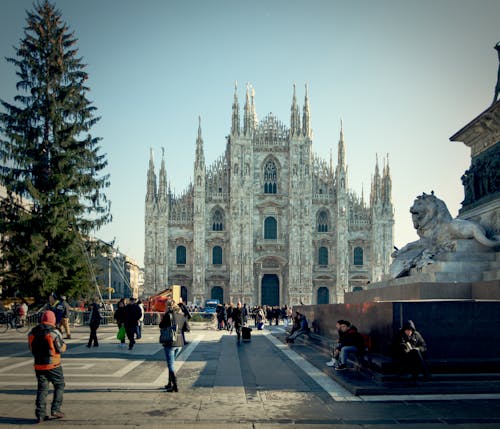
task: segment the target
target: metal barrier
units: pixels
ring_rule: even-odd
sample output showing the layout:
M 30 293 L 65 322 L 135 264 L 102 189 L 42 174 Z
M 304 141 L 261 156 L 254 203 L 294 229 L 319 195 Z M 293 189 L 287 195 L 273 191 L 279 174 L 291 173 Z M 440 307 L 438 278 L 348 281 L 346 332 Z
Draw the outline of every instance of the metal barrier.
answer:
M 71 310 L 69 317 L 71 325 L 76 326 L 88 326 L 90 319 L 90 311 Z M 144 325 L 157 325 L 160 323 L 161 319 L 163 313 L 157 312 L 145 312 L 143 321 Z M 101 326 L 116 324 L 116 322 L 114 319 L 114 311 L 110 310 L 100 310 L 101 318 Z

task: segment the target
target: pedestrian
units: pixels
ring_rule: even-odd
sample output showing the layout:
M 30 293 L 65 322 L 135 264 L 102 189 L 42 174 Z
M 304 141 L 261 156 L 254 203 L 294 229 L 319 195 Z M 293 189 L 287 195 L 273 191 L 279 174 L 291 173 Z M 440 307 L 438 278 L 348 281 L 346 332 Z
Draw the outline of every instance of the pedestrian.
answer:
M 297 311 L 297 315 L 296 317 L 299 325 L 299 329 L 292 330 L 292 333 L 286 338 L 286 342 L 289 343 L 294 343 L 294 340 L 299 336 L 305 334 L 309 334 L 310 331 L 309 328 L 307 319 L 305 315 L 300 313 Z
M 44 310 L 50 310 L 55 314 L 56 318 L 56 326 L 59 327 L 61 323 L 62 318 L 64 309 L 64 306 L 58 298 L 56 293 L 52 292 L 49 296 L 48 299 L 48 303 L 44 308 Z
M 335 368 L 335 370 L 342 370 L 346 369 L 347 358 L 349 354 L 356 354 L 361 353 L 364 349 L 364 339 L 362 335 L 358 332 L 357 328 L 348 321 L 344 320 L 339 323 L 339 329 L 342 333 L 341 335 L 342 341 L 338 355 L 338 364 Z
M 182 350 L 184 343 L 182 335 L 182 330 L 185 323 L 186 319 L 180 307 L 176 304 L 174 300 L 169 300 L 167 303 L 167 309 L 159 325 L 160 329 L 171 328 L 175 333 L 175 339 L 163 344 L 166 361 L 168 369 L 168 382 L 165 388 L 167 392 L 178 392 L 178 388 L 177 379 L 175 371 L 175 360 Z
M 246 303 L 244 304 L 243 305 L 242 311 L 243 317 L 243 322 L 245 326 L 248 322 L 248 320 L 249 312 Z
M 179 300 L 178 306 L 179 306 L 186 319 L 186 321 L 184 325 L 183 326 L 182 332 L 183 340 L 185 345 L 189 343 L 187 341 L 186 338 L 186 332 L 190 332 L 190 328 L 189 321 L 192 317 L 191 313 L 188 308 L 183 301 L 182 297 L 180 297 Z
M 232 334 L 234 328 L 233 323 L 233 318 L 232 313 L 234 309 L 234 306 L 232 302 L 226 305 L 227 321 L 226 330 Z
M 340 324 L 345 324 L 349 323 L 341 319 L 336 322 L 336 326 L 338 337 L 336 344 L 333 347 L 331 352 L 332 358 L 329 362 L 326 363 L 326 365 L 332 367 L 336 367 L 338 364 L 338 359 L 340 351 L 342 347 L 344 332 L 340 329 Z
M 28 306 L 26 301 L 23 297 L 20 305 L 17 310 L 17 314 L 19 319 L 19 325 L 24 326 L 26 322 L 28 311 Z
M 60 419 L 65 416 L 61 410 L 65 384 L 63 371 L 61 363 L 61 355 L 66 349 L 66 345 L 63 340 L 62 335 L 56 328 L 56 318 L 54 312 L 47 310 L 42 313 L 41 323 L 32 329 L 28 335 L 29 348 L 34 357 L 34 367 L 37 379 L 37 390 L 35 416 L 36 414 L 37 424 L 50 419 Z M 46 414 L 46 400 L 51 382 L 54 388 L 50 417 Z
M 424 359 L 424 354 L 427 350 L 426 342 L 421 334 L 417 331 L 414 322 L 411 320 L 407 320 L 399 331 L 395 339 L 395 348 L 396 360 L 398 361 L 400 373 L 411 373 L 413 381 L 417 380 L 419 374 L 423 374 L 425 380 L 431 377 L 430 371 Z
M 125 346 L 126 331 L 125 330 L 125 303 L 123 298 L 118 301 L 117 308 L 114 314 L 114 318 L 116 321 L 118 329 L 117 339 L 121 340 L 120 341 L 120 348 L 124 348 Z
M 61 296 L 61 303 L 63 307 L 60 327 L 61 333 L 63 328 L 66 334 L 66 339 L 71 339 L 70 327 L 69 322 L 69 318 L 71 310 L 71 308 L 68 302 L 67 301 L 66 296 L 62 295 Z
M 236 307 L 233 307 L 232 312 L 232 319 L 234 328 L 236 332 L 237 338 L 237 342 L 239 345 L 241 338 L 241 336 L 242 328 L 244 324 L 243 308 L 241 302 L 242 301 L 238 301 Z
M 89 315 L 89 322 L 90 334 L 87 346 L 89 349 L 92 345 L 95 347 L 99 347 L 97 335 L 97 331 L 100 325 L 101 321 L 101 316 L 97 298 L 94 298 L 93 303 L 89 307 L 90 314 Z
M 138 306 L 134 297 L 131 297 L 128 304 L 125 307 L 125 318 L 124 323 L 127 337 L 129 341 L 129 345 L 128 349 L 131 350 L 133 349 L 135 342 L 134 338 L 138 324 L 141 314 L 140 308 Z
M 137 339 L 141 339 L 142 335 L 142 331 L 144 320 L 144 305 L 143 305 L 141 300 L 140 299 L 137 301 L 137 305 L 139 308 L 140 312 L 140 316 L 136 330 L 136 337 Z

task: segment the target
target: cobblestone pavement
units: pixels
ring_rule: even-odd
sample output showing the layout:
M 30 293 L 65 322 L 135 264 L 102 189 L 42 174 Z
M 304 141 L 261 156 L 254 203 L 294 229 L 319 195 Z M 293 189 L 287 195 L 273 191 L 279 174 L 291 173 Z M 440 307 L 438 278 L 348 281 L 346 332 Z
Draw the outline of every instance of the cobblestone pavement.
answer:
M 333 380 L 323 368 L 319 368 L 279 340 L 283 328 L 275 327 L 261 331 L 253 330 L 252 342 L 237 344 L 235 335 L 215 330 L 211 326 L 194 324 L 192 332 L 188 334 L 188 343 L 177 362 L 179 393 L 168 393 L 162 390 L 167 378 L 163 349 L 158 343 L 158 327 L 146 327 L 142 338 L 132 350 L 120 348 L 116 339 L 116 326 L 102 327 L 98 332 L 100 347 L 86 348 L 88 330 L 83 327 L 74 329 L 63 359 L 66 387 L 63 406 L 66 417 L 61 420 L 44 422 L 42 426 L 82 427 L 93 426 L 112 428 L 126 427 L 225 428 L 397 428 L 500 428 L 500 394 L 466 395 L 414 395 L 354 396 Z M 27 350 L 26 335 L 10 331 L 0 336 L 0 427 L 21 427 L 34 423 L 34 404 L 36 385 L 31 356 Z

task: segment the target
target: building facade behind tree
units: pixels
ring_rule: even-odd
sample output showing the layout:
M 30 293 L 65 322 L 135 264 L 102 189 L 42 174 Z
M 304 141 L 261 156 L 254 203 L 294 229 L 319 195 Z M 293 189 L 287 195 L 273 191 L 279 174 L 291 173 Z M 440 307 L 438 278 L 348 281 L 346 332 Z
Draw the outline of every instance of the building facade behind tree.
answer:
M 329 163 L 312 152 L 312 132 L 307 87 L 302 112 L 298 106 L 294 87 L 289 128 L 270 113 L 261 122 L 257 120 L 253 89 L 247 87 L 243 112 L 240 111 L 236 88 L 232 107 L 231 130 L 227 139 L 225 153 L 210 166 L 205 165 L 201 120 L 198 129 L 194 167 L 194 182 L 180 195 L 173 195 L 168 186 L 164 155 L 162 159 L 157 182 L 152 150 L 150 156 L 145 204 L 145 294 L 158 292 L 173 284 L 181 284 L 183 299 L 201 306 L 207 298 L 217 298 L 222 302 L 241 301 L 251 305 L 262 304 L 274 305 L 287 304 L 342 303 L 344 293 L 380 280 L 388 273 L 393 245 L 393 224 L 392 185 L 388 162 L 384 162 L 381 172 L 376 160 L 369 201 L 349 190 L 343 130 L 341 125 L 336 168 L 331 157 Z

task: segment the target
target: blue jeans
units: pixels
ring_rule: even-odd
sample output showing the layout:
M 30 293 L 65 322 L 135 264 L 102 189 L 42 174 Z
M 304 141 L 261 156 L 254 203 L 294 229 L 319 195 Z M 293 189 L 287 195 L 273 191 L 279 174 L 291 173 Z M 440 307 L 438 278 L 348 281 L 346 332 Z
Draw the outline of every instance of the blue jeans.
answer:
M 46 415 L 46 400 L 49 390 L 49 384 L 52 383 L 54 387 L 53 398 L 51 406 L 51 414 L 61 411 L 64 389 L 65 385 L 63 371 L 61 366 L 60 366 L 50 370 L 35 370 L 38 383 L 37 390 L 35 415 L 39 419 L 43 419 Z
M 345 365 L 347 360 L 348 355 L 352 353 L 358 353 L 358 348 L 354 346 L 345 346 L 341 348 L 339 358 L 339 363 Z
M 176 347 L 166 346 L 168 347 L 164 347 L 165 356 L 167 364 L 167 366 L 170 372 L 174 373 L 175 372 L 174 367 L 175 360 L 182 350 L 182 347 Z

